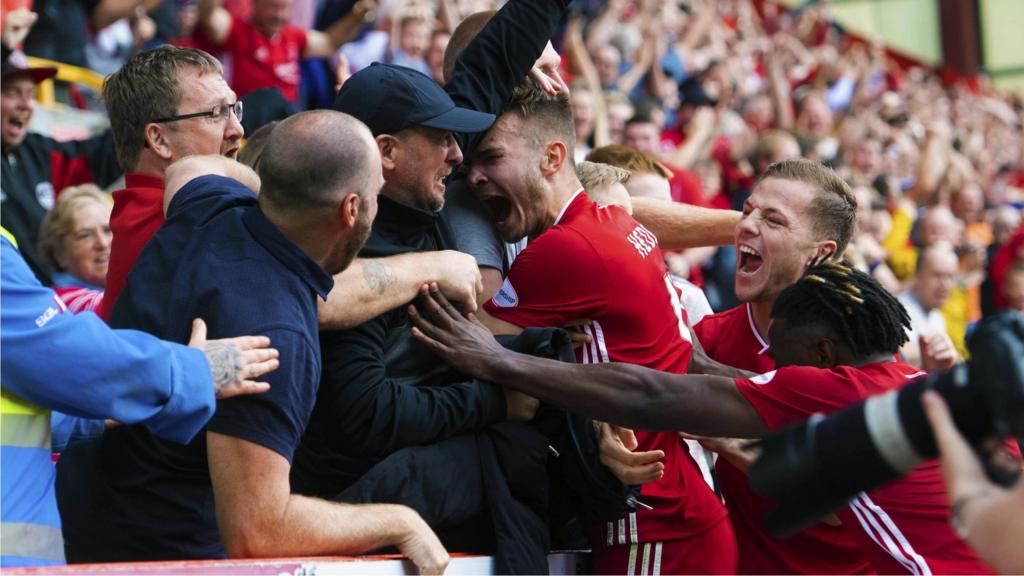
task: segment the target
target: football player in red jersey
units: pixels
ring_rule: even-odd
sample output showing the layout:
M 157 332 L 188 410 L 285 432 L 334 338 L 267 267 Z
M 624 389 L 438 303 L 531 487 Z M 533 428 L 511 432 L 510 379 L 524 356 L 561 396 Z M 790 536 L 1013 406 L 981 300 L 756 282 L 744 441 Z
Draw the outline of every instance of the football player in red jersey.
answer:
M 572 365 L 513 354 L 499 347 L 474 318 L 465 319 L 433 291 L 422 302 L 427 315 L 415 314 L 416 336 L 463 372 L 514 388 L 583 414 L 623 425 L 659 429 L 683 429 L 703 435 L 755 438 L 820 412 L 828 413 L 873 395 L 904 385 L 924 373 L 894 357 L 906 338 L 908 318 L 902 306 L 871 277 L 844 264 L 828 261 L 810 266 L 803 277 L 776 297 L 769 331 L 773 344 L 770 352 L 779 368 L 752 378 L 670 374 L 621 363 L 600 366 Z M 979 560 L 949 525 L 950 511 L 937 461 L 933 460 L 919 466 L 907 476 L 884 487 L 858 495 L 840 515 L 846 528 L 879 573 L 991 573 L 991 568 Z
M 810 260 L 842 254 L 854 231 L 856 220 L 856 201 L 848 185 L 829 168 L 807 160 L 791 159 L 772 164 L 763 174 L 744 205 L 742 218 L 736 227 L 737 262 L 734 291 L 744 305 L 706 317 L 693 328 L 708 357 L 723 364 L 762 374 L 776 368 L 769 351 L 768 329 L 772 306 L 781 291 L 799 279 Z M 740 574 L 860 574 L 870 569 L 865 556 L 837 522 L 821 523 L 784 540 L 774 538 L 761 528 L 761 519 L 772 506 L 772 502 L 753 493 L 747 485 L 746 472 L 752 456 L 741 449 L 741 442 L 727 439 L 704 439 L 704 446 L 720 453 L 715 470 L 736 533 Z
M 590 343 L 578 349 L 577 358 L 580 363 L 627 362 L 672 373 L 685 373 L 692 353 L 691 336 L 678 293 L 667 271 L 655 237 L 618 206 L 600 207 L 588 198 L 575 174 L 572 161 L 575 140 L 570 106 L 565 96 L 553 97 L 535 88 L 516 91 L 510 104 L 478 146 L 468 180 L 506 242 L 529 236 L 529 246 L 516 258 L 501 288 L 485 306 L 482 319 L 496 333 L 511 334 L 531 326 L 560 327 L 586 318 Z M 589 527 L 596 573 L 733 573 L 736 568 L 736 543 L 723 506 L 704 480 L 696 463 L 673 433 L 639 431 L 637 435 L 639 451 L 663 452 L 664 474 L 655 481 L 644 484 L 640 496 L 641 508 L 608 525 Z

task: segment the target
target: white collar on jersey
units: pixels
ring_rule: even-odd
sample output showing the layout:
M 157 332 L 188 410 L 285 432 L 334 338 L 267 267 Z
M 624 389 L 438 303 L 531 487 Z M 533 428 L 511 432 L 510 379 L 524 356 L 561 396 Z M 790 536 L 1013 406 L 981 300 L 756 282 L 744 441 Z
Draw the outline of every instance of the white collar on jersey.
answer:
M 750 328 L 757 340 L 762 346 L 761 350 L 759 350 L 758 355 L 762 355 L 768 350 L 770 346 L 761 335 L 752 317 L 752 307 L 749 301 L 746 305 L 746 309 Z
M 563 217 L 568 208 L 574 201 L 578 195 L 584 192 L 584 188 L 581 186 L 563 206 L 558 216 L 552 225 L 553 226 L 558 225 L 560 221 Z

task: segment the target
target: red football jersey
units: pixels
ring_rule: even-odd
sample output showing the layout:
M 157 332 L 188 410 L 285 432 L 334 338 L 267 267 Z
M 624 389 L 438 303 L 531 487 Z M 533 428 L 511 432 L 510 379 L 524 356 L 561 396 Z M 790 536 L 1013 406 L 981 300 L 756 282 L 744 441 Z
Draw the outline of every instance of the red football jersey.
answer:
M 278 87 L 288 101 L 296 102 L 299 96 L 300 64 L 307 42 L 306 30 L 288 24 L 272 37 L 265 36 L 246 20 L 233 16 L 231 29 L 221 48 L 230 56 L 231 68 L 231 86 L 239 99 L 259 88 Z
M 591 319 L 592 325 L 586 328 L 593 337 L 593 343 L 576 351 L 580 363 L 626 362 L 672 373 L 685 373 L 693 350 L 678 292 L 671 281 L 655 237 L 617 206 L 600 208 L 581 191 L 567 204 L 554 226 L 532 241 L 514 262 L 502 288 L 485 306 L 485 310 L 495 317 L 523 327 L 559 327 L 578 319 Z M 605 546 L 681 539 L 703 531 L 726 519 L 727 512 L 702 477 L 700 470 L 674 432 L 637 432 L 639 450 L 664 450 L 665 473 L 660 481 L 643 485 L 640 501 L 654 509 L 639 511 L 603 528 L 601 542 Z
M 113 236 L 100 316 L 105 320 L 109 319 L 120 293 L 124 287 L 127 277 L 137 258 L 149 240 L 164 223 L 163 202 L 163 179 L 157 176 L 137 173 L 125 174 L 126 188 L 113 192 L 114 204 L 110 221 L 110 225 Z
M 841 527 L 821 523 L 784 540 L 774 538 L 761 527 L 762 518 L 776 504 L 772 501 L 755 494 L 749 487 L 746 474 L 722 457 L 716 462 L 716 477 L 724 498 L 736 536 L 739 553 L 738 574 L 861 574 L 873 571 L 871 566 L 855 540 Z M 694 331 L 709 357 L 726 365 L 759 373 L 768 372 L 776 367 L 768 352 L 769 346 L 754 324 L 751 305 L 747 303 L 726 311 L 708 316 L 694 326 Z
M 955 533 L 950 525 L 950 512 L 944 482 L 936 459 L 921 465 L 903 478 L 868 493 L 860 493 L 839 514 L 845 528 L 857 540 L 875 569 L 881 574 L 972 574 L 992 572 Z M 754 378 L 736 380 L 737 387 L 772 431 L 820 412 L 828 413 L 853 404 L 870 396 L 903 386 L 925 373 L 903 362 L 879 362 L 859 367 L 842 366 L 832 370 L 793 366 L 766 373 Z

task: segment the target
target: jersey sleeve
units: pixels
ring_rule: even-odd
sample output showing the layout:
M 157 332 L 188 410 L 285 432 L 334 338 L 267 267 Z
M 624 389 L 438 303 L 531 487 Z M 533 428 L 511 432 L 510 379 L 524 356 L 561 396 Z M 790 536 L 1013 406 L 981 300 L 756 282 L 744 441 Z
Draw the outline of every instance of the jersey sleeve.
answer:
M 854 403 L 862 398 L 851 387 L 843 384 L 835 372 L 809 367 L 791 366 L 775 370 L 750 378 L 735 380 L 737 388 L 762 418 L 769 429 L 775 430 L 804 419 L 816 413 L 827 413 Z
M 711 358 L 716 358 L 717 354 L 718 329 L 720 325 L 716 317 L 712 315 L 706 317 L 699 322 L 692 325 L 693 331 L 705 352 Z
M 560 327 L 573 320 L 593 317 L 603 311 L 608 302 L 609 273 L 595 248 L 577 232 L 564 228 L 554 228 L 541 235 L 515 260 L 500 290 L 485 306 L 485 310 L 492 316 L 522 327 Z
M 294 450 L 298 444 L 312 410 L 320 375 L 317 362 L 318 351 L 314 349 L 306 336 L 288 328 L 281 328 L 264 332 L 280 353 L 281 362 L 278 369 L 260 378 L 270 384 L 270 390 L 262 394 L 246 395 L 218 401 L 216 412 L 207 425 L 207 430 L 252 442 L 276 452 L 291 462 Z

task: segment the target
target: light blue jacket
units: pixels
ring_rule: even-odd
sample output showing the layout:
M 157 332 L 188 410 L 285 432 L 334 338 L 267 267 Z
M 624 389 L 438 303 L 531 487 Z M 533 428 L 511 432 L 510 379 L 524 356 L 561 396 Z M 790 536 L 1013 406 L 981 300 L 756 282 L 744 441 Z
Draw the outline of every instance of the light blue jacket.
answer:
M 0 504 L 0 566 L 63 564 L 63 544 L 54 490 L 55 469 L 51 461 L 50 409 L 85 418 L 112 419 L 126 424 L 143 423 L 156 435 L 185 444 L 197 434 L 216 410 L 210 369 L 204 354 L 196 349 L 163 341 L 140 331 L 111 329 L 93 313 L 68 314 L 54 292 L 40 284 L 6 234 L 0 241 L 0 424 L 0 446 L 2 497 Z

